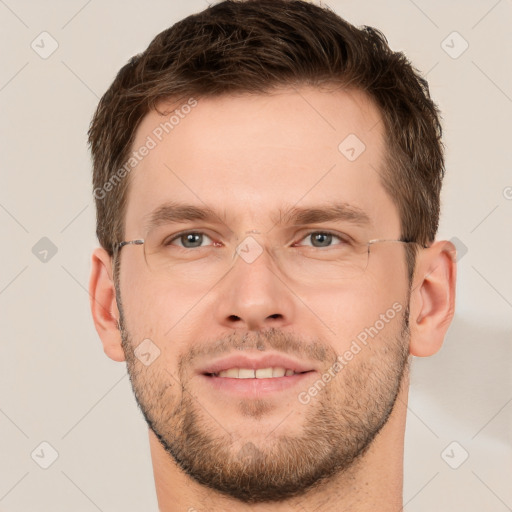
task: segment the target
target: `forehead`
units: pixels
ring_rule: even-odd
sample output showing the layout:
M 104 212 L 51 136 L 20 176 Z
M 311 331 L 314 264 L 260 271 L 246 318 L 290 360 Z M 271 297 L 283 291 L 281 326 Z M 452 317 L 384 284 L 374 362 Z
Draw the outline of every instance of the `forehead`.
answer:
M 343 203 L 367 213 L 376 230 L 380 227 L 397 234 L 399 223 L 396 209 L 382 187 L 380 176 L 384 155 L 384 128 L 377 108 L 361 91 L 325 91 L 306 87 L 298 89 L 282 89 L 269 94 L 243 94 L 201 98 L 187 98 L 162 104 L 145 116 L 137 130 L 132 149 L 139 152 L 139 160 L 129 175 L 129 187 L 126 214 L 126 233 L 140 237 L 141 221 L 163 204 L 176 202 L 223 211 L 226 219 L 254 228 L 264 227 L 286 206 L 315 207 L 330 203 Z M 145 145 L 150 150 L 140 151 Z

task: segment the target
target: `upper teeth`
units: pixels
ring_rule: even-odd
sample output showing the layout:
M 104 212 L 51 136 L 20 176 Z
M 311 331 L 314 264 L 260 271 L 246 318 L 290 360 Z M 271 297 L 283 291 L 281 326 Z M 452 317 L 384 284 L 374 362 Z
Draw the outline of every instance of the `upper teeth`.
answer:
M 238 379 L 251 378 L 268 378 L 288 376 L 298 373 L 290 369 L 286 369 L 282 367 L 271 367 L 267 368 L 263 368 L 255 370 L 254 369 L 236 368 L 232 368 L 215 373 L 214 375 L 219 377 L 240 378 Z

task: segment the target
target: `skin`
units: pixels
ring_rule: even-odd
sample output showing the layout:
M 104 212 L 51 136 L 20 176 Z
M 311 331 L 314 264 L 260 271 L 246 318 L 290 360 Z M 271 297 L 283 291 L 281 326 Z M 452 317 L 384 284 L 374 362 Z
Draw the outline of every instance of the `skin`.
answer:
M 90 288 L 92 314 L 107 357 L 126 363 L 136 397 L 147 422 L 157 495 L 160 511 L 350 511 L 399 511 L 402 506 L 403 453 L 410 356 L 430 356 L 439 350 L 454 313 L 456 269 L 453 243 L 439 240 L 418 253 L 413 283 L 409 290 L 403 244 L 383 243 L 372 246 L 367 270 L 356 278 L 342 279 L 297 271 L 290 275 L 277 252 L 264 251 L 251 263 L 232 257 L 237 246 L 250 234 L 263 249 L 285 245 L 291 241 L 312 245 L 303 228 L 337 231 L 346 225 L 331 221 L 298 228 L 275 225 L 276 211 L 287 206 L 321 206 L 339 200 L 365 211 L 372 224 L 354 231 L 365 240 L 401 238 L 398 211 L 379 180 L 385 147 L 379 110 L 359 91 L 329 91 L 307 88 L 276 90 L 272 95 L 243 95 L 198 99 L 198 105 L 131 171 L 124 240 L 145 238 L 143 218 L 161 203 L 178 200 L 198 206 L 207 205 L 221 212 L 222 222 L 189 221 L 175 226 L 174 233 L 190 229 L 208 232 L 200 258 L 183 262 L 164 278 L 155 265 L 147 267 L 144 246 L 127 246 L 122 249 L 117 301 L 110 256 L 101 247 L 93 252 Z M 299 387 L 258 398 L 237 399 L 213 388 L 195 371 L 211 359 L 241 350 L 253 356 L 270 349 L 311 363 L 316 370 Z M 298 400 L 298 394 L 309 389 L 351 345 L 361 331 L 372 325 L 396 303 L 401 310 L 306 405 Z M 139 125 L 133 147 L 139 147 L 166 117 L 151 111 Z M 348 161 L 337 146 L 351 132 L 364 142 L 366 149 L 355 161 Z M 133 350 L 148 337 L 161 353 L 148 367 L 136 357 Z M 223 254 L 222 264 L 214 255 Z

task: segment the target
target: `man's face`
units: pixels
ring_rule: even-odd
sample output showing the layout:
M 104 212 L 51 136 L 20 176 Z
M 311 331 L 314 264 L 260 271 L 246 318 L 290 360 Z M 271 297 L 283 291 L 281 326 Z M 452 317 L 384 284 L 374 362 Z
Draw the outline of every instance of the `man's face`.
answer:
M 346 272 L 344 240 L 321 232 L 344 234 L 357 241 L 400 238 L 400 224 L 396 208 L 383 189 L 379 174 L 384 159 L 383 125 L 376 109 L 362 93 L 303 88 L 266 95 L 244 95 L 202 100 L 158 141 L 159 125 L 170 118 L 152 111 L 139 126 L 133 148 L 141 148 L 151 137 L 156 143 L 131 174 L 126 216 L 125 240 L 145 238 L 145 245 L 123 247 L 118 287 L 124 350 L 136 398 L 150 428 L 179 467 L 197 481 L 243 501 L 275 501 L 297 495 L 322 478 L 327 479 L 350 467 L 366 450 L 390 414 L 408 363 L 408 279 L 403 244 L 374 243 L 363 272 Z M 212 375 L 214 364 L 231 356 L 244 356 L 248 360 L 224 363 L 237 368 L 294 366 L 307 374 L 245 379 Z M 335 203 L 363 215 L 297 225 L 284 214 L 292 208 L 325 209 Z M 173 202 L 214 210 L 218 217 L 170 222 L 170 215 L 159 215 L 158 226 L 147 229 L 152 213 Z M 176 238 L 163 250 L 155 241 L 185 231 L 197 234 Z M 136 357 L 135 348 L 148 338 L 151 356 Z M 267 354 L 287 358 L 282 360 L 257 362 Z M 159 354 L 148 366 L 143 360 Z

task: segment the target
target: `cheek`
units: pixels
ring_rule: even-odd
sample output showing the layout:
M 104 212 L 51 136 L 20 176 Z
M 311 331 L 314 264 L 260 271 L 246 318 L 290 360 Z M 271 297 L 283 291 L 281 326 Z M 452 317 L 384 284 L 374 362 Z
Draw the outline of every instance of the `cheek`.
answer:
M 201 331 L 201 323 L 205 324 L 206 318 L 204 308 L 209 308 L 204 288 L 190 287 L 186 283 L 166 282 L 160 279 L 156 279 L 139 269 L 131 268 L 127 265 L 124 273 L 121 277 L 121 293 L 125 324 L 127 330 L 134 349 L 142 342 L 148 339 L 158 347 L 159 355 L 153 364 L 156 368 L 167 369 L 175 375 L 177 355 L 184 349 L 183 340 L 189 340 L 193 332 Z
M 159 345 L 158 339 L 163 331 L 169 329 L 171 325 L 166 326 L 169 322 L 167 318 L 168 312 L 172 311 L 172 307 L 167 306 L 165 301 L 160 300 L 161 293 L 155 290 L 155 283 L 151 284 L 146 268 L 140 262 L 132 261 L 136 258 L 127 258 L 122 261 L 120 276 L 120 289 L 125 325 L 130 336 L 132 344 L 136 346 L 143 340 L 148 338 Z M 158 283 L 158 286 L 163 287 L 163 283 Z
M 176 312 L 176 308 L 180 308 L 184 298 L 186 298 L 187 290 L 170 280 L 166 280 L 161 276 L 157 276 L 151 273 L 146 266 L 141 253 L 122 261 L 120 276 L 122 302 L 127 323 L 132 331 L 139 328 L 153 328 L 158 322 L 168 323 L 167 318 Z
M 326 331 L 326 338 L 333 340 L 332 345 L 337 353 L 342 353 L 349 348 L 355 339 L 366 339 L 388 338 L 398 332 L 401 326 L 400 319 L 402 314 L 406 307 L 405 301 L 407 294 L 407 281 L 401 267 L 397 266 L 389 274 L 368 274 L 362 279 L 352 280 L 332 291 L 314 294 L 310 294 L 305 302 L 315 314 L 319 327 Z

